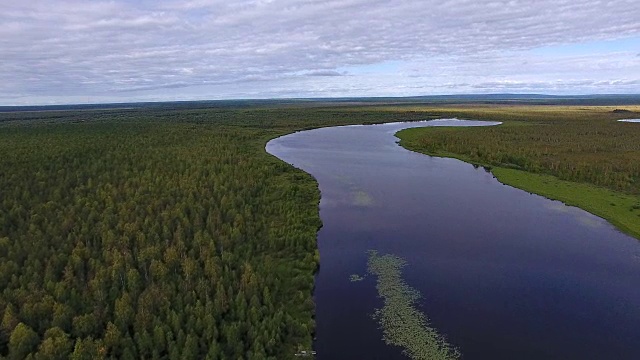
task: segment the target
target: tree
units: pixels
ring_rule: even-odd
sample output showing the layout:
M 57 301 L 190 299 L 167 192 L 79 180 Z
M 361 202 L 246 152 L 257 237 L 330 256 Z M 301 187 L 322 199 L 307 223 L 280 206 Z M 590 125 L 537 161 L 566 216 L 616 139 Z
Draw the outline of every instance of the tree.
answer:
M 68 334 L 58 327 L 54 327 L 46 331 L 44 335 L 45 340 L 41 343 L 36 356 L 36 360 L 63 360 L 68 358 L 73 348 L 73 343 Z
M 128 293 L 124 293 L 120 298 L 116 300 L 115 304 L 114 315 L 114 322 L 118 329 L 124 333 L 128 332 L 128 327 L 132 324 L 135 311 L 134 311 L 131 298 Z
M 73 335 L 77 338 L 82 338 L 87 337 L 93 335 L 98 325 L 95 316 L 92 314 L 87 314 L 74 317 L 72 321 Z
M 194 360 L 198 358 L 199 351 L 198 348 L 197 340 L 195 336 L 189 333 L 186 338 L 185 344 L 183 349 L 181 359 L 184 360 Z
M 21 322 L 15 327 L 15 328 L 11 334 L 9 341 L 9 359 L 24 359 L 29 354 L 35 351 L 40 341 L 36 332 L 28 326 Z
M 2 329 L 8 333 L 11 333 L 19 323 L 18 319 L 15 313 L 14 307 L 10 304 L 6 306 L 0 327 Z
M 117 326 L 110 321 L 107 325 L 105 334 L 104 335 L 104 343 L 108 351 L 110 351 L 113 356 L 118 356 L 118 350 L 121 340 L 121 333 Z
M 71 355 L 70 360 L 96 360 L 104 358 L 104 354 L 101 350 L 102 348 L 100 343 L 94 340 L 90 337 L 82 339 L 78 339 L 76 342 L 73 353 Z

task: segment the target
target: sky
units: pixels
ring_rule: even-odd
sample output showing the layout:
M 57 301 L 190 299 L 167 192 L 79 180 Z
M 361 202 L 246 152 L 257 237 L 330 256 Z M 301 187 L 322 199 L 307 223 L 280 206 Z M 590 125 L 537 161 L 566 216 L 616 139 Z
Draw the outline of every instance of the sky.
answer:
M 506 93 L 571 94 L 640 93 L 640 0 L 591 1 L 539 0 L 486 1 L 480 0 L 183 0 L 0 0 L 0 105 L 19 105 L 258 98 L 291 98 Z

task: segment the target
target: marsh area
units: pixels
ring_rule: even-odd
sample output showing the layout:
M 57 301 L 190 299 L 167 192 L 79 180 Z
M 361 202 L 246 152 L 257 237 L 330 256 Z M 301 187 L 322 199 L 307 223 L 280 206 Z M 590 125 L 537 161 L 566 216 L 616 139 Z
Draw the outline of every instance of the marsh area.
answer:
M 407 264 L 403 269 L 404 281 L 422 294 L 419 305 L 434 327 L 468 359 L 573 359 L 596 358 L 636 359 L 640 357 L 637 341 L 640 333 L 640 242 L 618 231 L 607 222 L 582 210 L 501 184 L 487 171 L 455 159 L 431 157 L 411 152 L 397 145 L 394 133 L 408 127 L 435 126 L 481 126 L 486 122 L 437 120 L 428 122 L 322 128 L 283 136 L 268 143 L 267 152 L 315 176 L 322 194 L 320 209 L 323 226 L 318 235 L 320 262 L 315 291 L 317 336 L 315 347 L 319 359 L 404 359 L 401 349 L 383 344 L 381 331 L 370 315 L 381 305 L 373 277 L 367 276 L 361 281 L 350 281 L 350 275 L 365 273 L 367 266 L 367 250 L 400 256 Z

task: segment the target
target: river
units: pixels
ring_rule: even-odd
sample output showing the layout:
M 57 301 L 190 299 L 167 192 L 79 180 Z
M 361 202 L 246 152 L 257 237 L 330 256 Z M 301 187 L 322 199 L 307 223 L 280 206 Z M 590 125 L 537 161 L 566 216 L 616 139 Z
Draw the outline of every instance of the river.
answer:
M 321 192 L 320 215 L 324 225 L 318 234 L 320 263 L 315 292 L 317 333 L 314 347 L 320 360 L 359 359 L 405 359 L 402 349 L 384 344 L 381 331 L 371 314 L 383 304 L 375 288 L 375 278 L 367 275 L 363 281 L 352 282 L 349 275 L 366 273 L 368 250 L 396 255 L 408 261 L 402 275 L 408 284 L 422 293 L 419 308 L 448 342 L 459 349 L 465 360 L 484 359 L 640 359 L 640 242 L 618 231 L 607 222 L 582 210 L 501 184 L 487 171 L 455 159 L 431 157 L 408 151 L 397 145 L 394 133 L 404 128 L 422 126 L 480 126 L 494 123 L 453 120 L 438 120 L 426 122 L 322 128 L 287 135 L 270 141 L 266 148 L 269 153 L 316 177 Z

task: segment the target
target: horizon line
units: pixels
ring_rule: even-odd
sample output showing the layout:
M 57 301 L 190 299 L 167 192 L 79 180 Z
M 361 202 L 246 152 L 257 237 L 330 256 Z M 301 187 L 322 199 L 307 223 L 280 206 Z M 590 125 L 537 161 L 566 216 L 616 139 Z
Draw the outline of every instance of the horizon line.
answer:
M 559 99 L 564 98 L 578 99 L 583 98 L 601 98 L 621 97 L 625 98 L 640 97 L 640 93 L 602 93 L 580 94 L 566 94 L 560 95 L 556 94 L 534 93 L 472 93 L 450 94 L 424 95 L 392 96 L 363 96 L 307 97 L 239 98 L 209 99 L 189 100 L 149 100 L 125 102 L 97 102 L 75 103 L 50 103 L 30 104 L 0 105 L 0 109 L 5 110 L 20 108 L 48 108 L 78 106 L 106 106 L 129 105 L 146 105 L 170 103 L 193 103 L 236 102 L 248 101 L 265 102 L 282 102 L 291 101 L 295 102 L 304 101 L 332 101 L 337 102 L 349 100 L 388 99 L 406 100 L 415 99 L 469 97 L 494 97 L 498 96 L 511 97 L 522 97 L 534 99 L 536 97 L 542 97 Z

